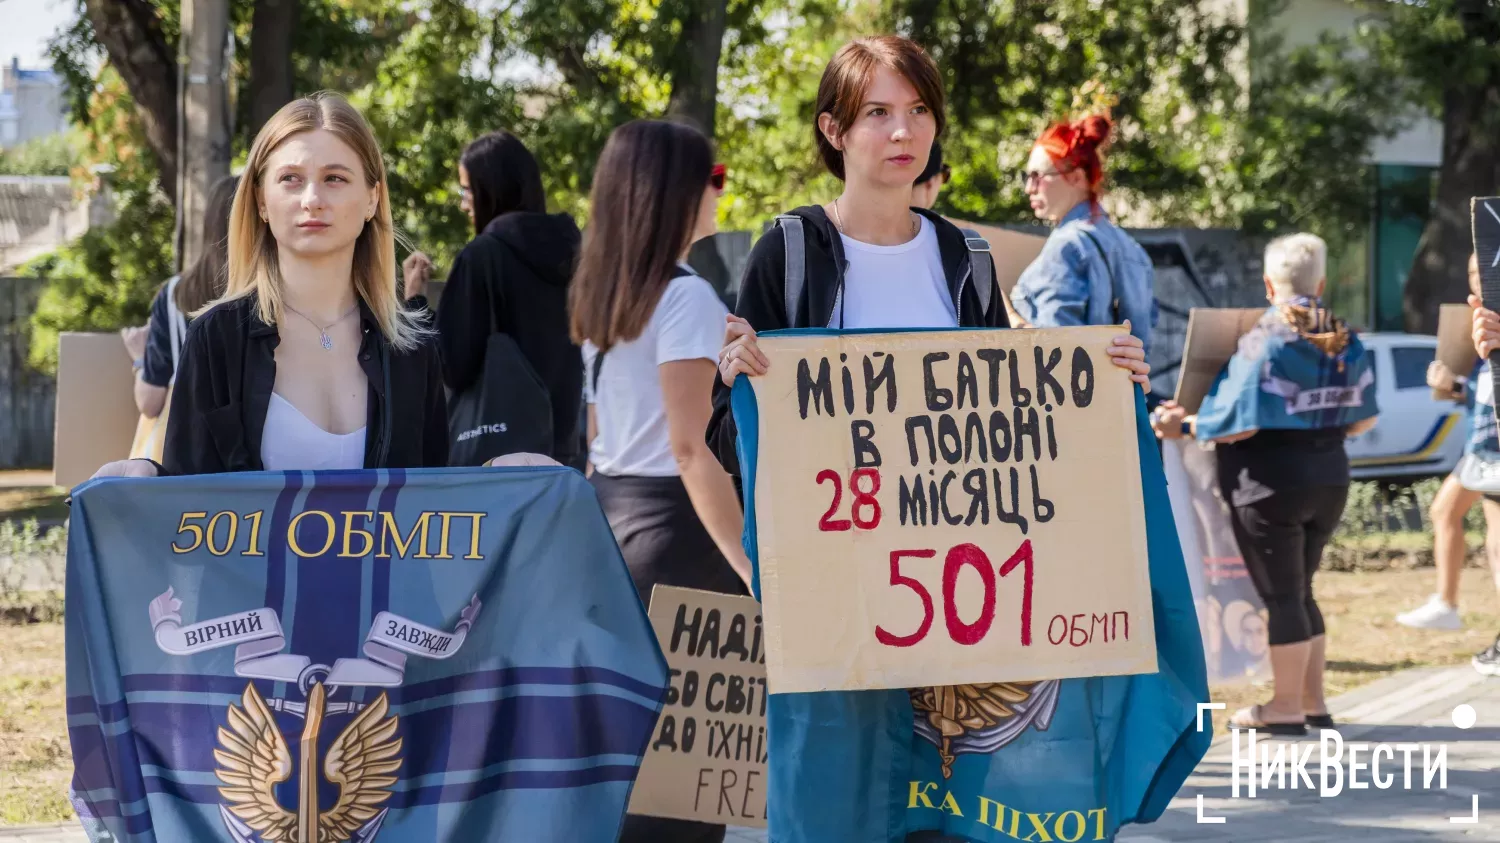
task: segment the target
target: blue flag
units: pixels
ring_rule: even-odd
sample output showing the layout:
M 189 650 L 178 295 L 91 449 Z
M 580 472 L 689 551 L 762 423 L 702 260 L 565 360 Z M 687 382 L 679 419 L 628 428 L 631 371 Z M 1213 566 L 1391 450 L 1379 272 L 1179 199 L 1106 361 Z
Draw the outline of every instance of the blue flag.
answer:
M 1208 717 L 1198 731 L 1196 703 L 1209 700 L 1200 631 L 1155 440 L 1137 392 L 1137 437 L 1144 497 L 1158 666 L 1155 674 L 927 689 L 771 694 L 768 705 L 768 824 L 771 843 L 899 843 L 912 833 L 931 829 L 980 843 L 1025 840 L 1112 840 L 1121 825 L 1156 820 L 1207 750 L 1211 736 Z M 946 742 L 912 702 L 923 695 L 947 695 L 952 706 L 974 703 L 964 696 L 995 694 L 1011 715 L 986 728 Z M 754 505 L 759 423 L 755 392 L 746 378 L 738 379 L 732 393 L 746 509 L 744 545 L 753 562 L 757 560 Z M 918 699 L 930 710 L 936 700 Z M 765 337 L 806 331 L 776 331 Z
M 569 469 L 290 472 L 91 482 L 74 493 L 68 554 L 66 634 L 68 726 L 75 766 L 73 802 L 93 841 L 409 841 L 614 841 L 667 685 L 665 663 L 603 514 L 587 481 Z
M 1196 434 L 1203 441 L 1259 429 L 1317 429 L 1342 427 L 1377 415 L 1374 365 L 1358 337 L 1315 300 L 1303 298 L 1292 303 L 1270 307 L 1253 328 L 1240 338 L 1235 354 L 1220 373 L 1201 404 L 1197 417 Z

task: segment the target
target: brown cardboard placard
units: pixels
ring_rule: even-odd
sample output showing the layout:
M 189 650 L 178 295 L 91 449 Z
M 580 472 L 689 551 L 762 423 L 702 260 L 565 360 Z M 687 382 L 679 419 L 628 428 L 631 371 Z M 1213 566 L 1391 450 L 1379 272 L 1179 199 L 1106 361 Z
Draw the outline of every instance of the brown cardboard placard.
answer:
M 1266 312 L 1265 308 L 1191 308 L 1180 370 L 1174 400 L 1190 414 L 1195 414 L 1219 373 L 1235 352 L 1240 338 L 1244 336 Z
M 1438 345 L 1435 360 L 1444 364 L 1460 383 L 1467 377 L 1479 359 L 1471 338 L 1473 308 L 1466 303 L 1447 303 L 1440 306 L 1438 329 Z M 1440 400 L 1448 400 L 1452 397 L 1433 390 L 1433 397 Z
M 749 597 L 658 585 L 653 588 L 649 616 L 671 671 L 671 688 L 630 796 L 629 813 L 752 827 L 766 827 L 766 685 L 759 602 Z
M 995 270 L 996 279 L 1002 291 L 1008 296 L 1016 285 L 1022 273 L 1039 255 L 1046 241 L 1044 236 L 1015 231 L 995 226 L 985 225 L 949 218 L 954 225 L 976 231 L 989 243 Z
M 754 497 L 770 688 L 776 693 L 940 686 L 1153 672 L 1156 661 L 1133 387 L 1103 353 L 1117 328 L 1097 327 L 762 337 L 760 346 L 772 362 L 766 375 L 752 379 L 760 419 Z
M 118 334 L 65 332 L 60 335 L 54 437 L 54 472 L 56 485 L 70 488 L 88 479 L 106 462 L 128 458 L 139 417 L 133 394 L 133 375 L 128 355 Z

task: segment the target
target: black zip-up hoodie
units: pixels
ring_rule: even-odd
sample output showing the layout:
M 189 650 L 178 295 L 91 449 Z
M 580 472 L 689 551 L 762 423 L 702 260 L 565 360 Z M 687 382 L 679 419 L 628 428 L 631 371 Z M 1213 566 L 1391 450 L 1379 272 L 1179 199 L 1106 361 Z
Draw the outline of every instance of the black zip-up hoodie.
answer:
M 789 213 L 802 218 L 805 244 L 805 284 L 794 314 L 787 316 L 785 302 L 785 244 L 783 228 L 774 226 L 752 247 L 734 311 L 758 332 L 789 328 L 826 327 L 837 321 L 836 309 L 843 301 L 844 275 L 848 267 L 838 230 L 820 206 L 802 206 Z M 1010 327 L 998 288 L 992 290 L 988 309 L 983 311 L 973 281 L 969 253 L 964 232 L 942 217 L 926 209 L 912 208 L 935 225 L 942 263 L 960 327 Z M 706 438 L 724 468 L 737 479 L 740 472 L 735 446 L 737 431 L 730 407 L 730 390 L 716 377 L 713 396 L 714 406 Z
M 567 295 L 581 245 L 581 234 L 571 216 L 513 211 L 496 218 L 460 252 L 449 273 L 436 318 L 444 384 L 456 395 L 470 388 L 482 374 L 488 338 L 494 331 L 510 335 L 550 393 L 556 453 L 549 455 L 566 463 L 578 448 L 582 385 L 581 351 L 569 339 Z

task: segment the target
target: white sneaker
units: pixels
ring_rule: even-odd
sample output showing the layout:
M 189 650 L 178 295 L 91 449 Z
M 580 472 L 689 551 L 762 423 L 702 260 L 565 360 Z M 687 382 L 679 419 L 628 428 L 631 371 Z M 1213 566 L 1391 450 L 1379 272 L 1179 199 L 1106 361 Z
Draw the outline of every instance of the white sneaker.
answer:
M 1462 628 L 1462 623 L 1456 608 L 1448 604 L 1438 595 L 1432 595 L 1428 602 L 1414 610 L 1398 615 L 1395 620 L 1404 626 L 1421 629 L 1446 630 L 1458 630 Z

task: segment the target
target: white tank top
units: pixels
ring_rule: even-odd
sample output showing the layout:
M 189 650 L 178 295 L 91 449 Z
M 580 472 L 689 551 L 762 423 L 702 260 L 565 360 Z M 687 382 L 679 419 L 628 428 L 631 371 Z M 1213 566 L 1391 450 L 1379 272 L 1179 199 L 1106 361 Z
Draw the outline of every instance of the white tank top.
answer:
M 367 428 L 363 427 L 348 434 L 330 434 L 310 420 L 285 398 L 273 392 L 268 408 L 262 437 L 261 458 L 265 470 L 299 470 L 356 469 L 363 468 Z

